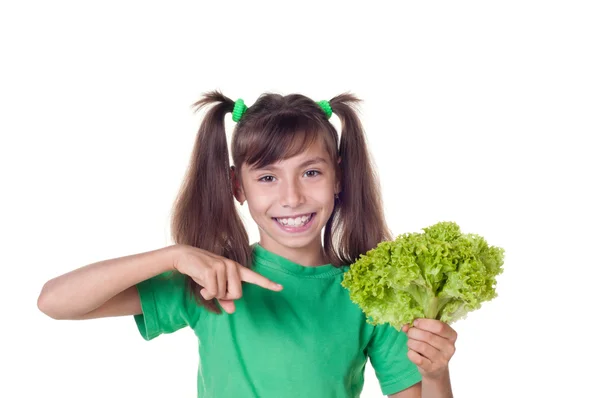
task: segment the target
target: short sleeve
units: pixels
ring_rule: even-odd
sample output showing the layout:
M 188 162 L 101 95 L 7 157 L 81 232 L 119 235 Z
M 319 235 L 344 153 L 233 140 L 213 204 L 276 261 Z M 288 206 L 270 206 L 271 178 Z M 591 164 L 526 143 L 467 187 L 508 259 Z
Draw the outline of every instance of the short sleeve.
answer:
M 422 379 L 417 367 L 408 357 L 407 337 L 405 333 L 397 330 L 388 323 L 376 325 L 367 349 L 367 353 L 374 369 L 383 394 L 388 395 L 393 394 L 408 388 L 417 383 Z
M 200 309 L 186 289 L 185 276 L 179 273 L 167 272 L 141 282 L 136 285 L 140 298 L 142 314 L 133 315 L 139 331 L 145 340 L 150 340 L 164 333 L 172 333 L 188 325 L 195 325 Z

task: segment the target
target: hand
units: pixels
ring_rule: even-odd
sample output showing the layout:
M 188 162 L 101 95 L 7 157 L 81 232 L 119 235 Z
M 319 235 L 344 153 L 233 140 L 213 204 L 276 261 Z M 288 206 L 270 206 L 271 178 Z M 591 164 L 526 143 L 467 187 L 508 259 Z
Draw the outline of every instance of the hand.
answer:
M 411 361 L 416 364 L 423 378 L 436 379 L 448 373 L 448 364 L 455 351 L 455 343 L 457 339 L 457 332 L 447 324 L 438 320 L 428 319 L 418 319 L 413 322 L 413 327 L 405 325 L 401 328 L 408 335 L 408 356 Z
M 200 293 L 207 301 L 216 298 L 226 312 L 232 314 L 235 310 L 234 300 L 242 298 L 242 281 L 254 284 L 275 291 L 281 291 L 283 287 L 234 261 L 202 249 L 187 245 L 179 245 L 173 266 L 177 271 L 190 277 L 201 287 Z

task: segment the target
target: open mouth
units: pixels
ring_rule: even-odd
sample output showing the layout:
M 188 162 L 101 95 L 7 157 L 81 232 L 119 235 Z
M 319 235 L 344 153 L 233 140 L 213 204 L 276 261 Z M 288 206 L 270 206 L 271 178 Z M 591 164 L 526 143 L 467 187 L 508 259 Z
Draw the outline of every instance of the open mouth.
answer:
M 305 230 L 309 228 L 313 221 L 316 213 L 307 214 L 293 218 L 272 218 L 280 227 L 286 231 L 293 232 L 300 232 Z

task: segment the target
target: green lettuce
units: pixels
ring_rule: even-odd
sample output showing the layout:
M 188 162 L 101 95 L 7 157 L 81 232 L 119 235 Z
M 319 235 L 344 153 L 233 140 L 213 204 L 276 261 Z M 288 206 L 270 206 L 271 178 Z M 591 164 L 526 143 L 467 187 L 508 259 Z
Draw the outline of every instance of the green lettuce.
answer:
M 363 310 L 370 325 L 388 323 L 399 331 L 404 324 L 411 324 L 415 318 L 427 318 L 440 320 L 449 324 L 466 317 L 467 313 L 480 308 L 482 303 L 496 297 L 496 276 L 501 273 L 504 260 L 504 249 L 497 247 L 489 246 L 483 238 L 475 234 L 462 234 L 458 225 L 453 222 L 441 222 L 423 229 L 424 233 L 407 233 L 399 236 L 393 241 L 384 241 L 357 260 L 344 275 L 342 286 L 349 290 L 351 300 Z

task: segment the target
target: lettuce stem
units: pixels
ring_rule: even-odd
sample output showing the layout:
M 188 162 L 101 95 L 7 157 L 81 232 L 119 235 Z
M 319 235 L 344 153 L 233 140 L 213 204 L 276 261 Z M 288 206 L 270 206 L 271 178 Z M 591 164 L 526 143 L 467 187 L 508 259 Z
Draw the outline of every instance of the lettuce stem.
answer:
M 429 302 L 425 309 L 425 317 L 429 319 L 436 319 L 437 317 L 439 308 L 438 307 L 438 297 L 433 296 L 429 301 Z

